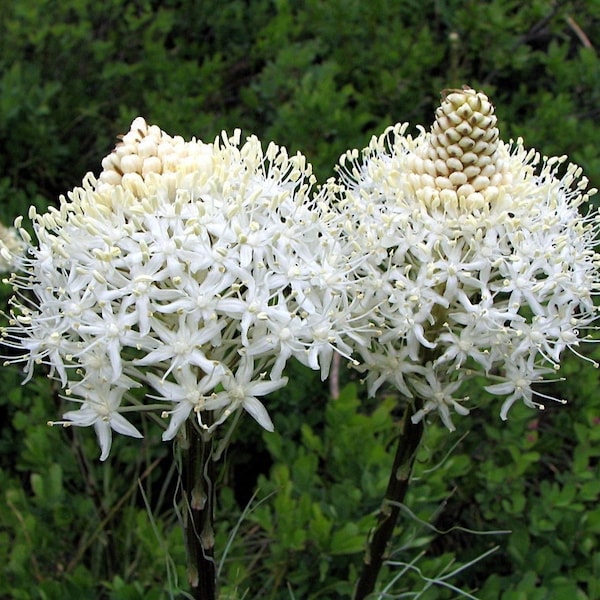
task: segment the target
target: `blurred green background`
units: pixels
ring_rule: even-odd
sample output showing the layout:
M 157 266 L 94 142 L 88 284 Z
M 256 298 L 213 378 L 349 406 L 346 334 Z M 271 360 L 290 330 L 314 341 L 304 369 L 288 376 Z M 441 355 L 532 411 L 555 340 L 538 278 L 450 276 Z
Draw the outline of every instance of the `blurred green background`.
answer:
M 468 84 L 487 93 L 495 104 L 503 139 L 520 137 L 545 155 L 568 154 L 600 188 L 600 61 L 600 1 L 350 0 L 166 0 L 162 1 L 20 0 L 0 3 L 0 220 L 9 223 L 33 204 L 42 210 L 80 182 L 86 171 L 99 171 L 100 162 L 137 114 L 170 133 L 210 141 L 222 131 L 237 128 L 307 155 L 321 183 L 334 174 L 333 166 L 345 149 L 366 146 L 371 136 L 398 120 L 429 126 L 442 89 Z M 561 374 L 568 379 L 543 389 L 570 401 L 566 407 L 549 405 L 543 414 L 516 406 L 507 424 L 498 419 L 499 405 L 474 386 L 472 416 L 455 420 L 459 430 L 451 435 L 434 421 L 428 427 L 415 478 L 394 546 L 393 565 L 382 573 L 379 598 L 522 600 L 600 599 L 600 403 L 597 372 L 590 363 L 567 356 Z M 17 367 L 2 367 L 0 377 L 0 599 L 161 599 L 186 597 L 185 560 L 176 501 L 177 473 L 172 451 L 149 422 L 145 440 L 116 439 L 109 461 L 100 465 L 93 431 L 51 429 L 45 424 L 65 409 L 55 384 L 41 375 L 23 388 Z M 363 388 L 342 369 L 342 395 L 335 401 L 313 373 L 292 365 L 290 386 L 267 402 L 277 432 L 263 434 L 252 420 L 245 419 L 220 475 L 217 550 L 222 559 L 220 582 L 222 599 L 348 599 L 374 514 L 384 493 L 400 411 L 393 393 L 369 400 Z M 4 306 L 11 292 L 5 285 L 1 292 Z

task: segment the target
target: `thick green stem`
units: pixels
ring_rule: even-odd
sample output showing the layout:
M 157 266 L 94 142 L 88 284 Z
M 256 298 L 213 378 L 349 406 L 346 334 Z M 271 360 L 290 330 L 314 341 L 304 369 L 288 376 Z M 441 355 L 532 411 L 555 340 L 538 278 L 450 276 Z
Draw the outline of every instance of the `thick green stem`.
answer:
M 213 444 L 212 438 L 205 439 L 191 421 L 187 421 L 186 428 L 188 446 L 183 452 L 183 473 L 184 517 L 185 539 L 188 562 L 188 575 L 192 595 L 195 600 L 216 600 L 216 570 L 214 558 L 214 476 Z
M 396 453 L 386 493 L 377 517 L 377 522 L 369 538 L 364 558 L 362 571 L 355 589 L 354 600 L 363 600 L 374 590 L 378 575 L 388 552 L 388 546 L 394 531 L 400 509 L 400 505 L 404 500 L 408 487 L 415 458 L 423 433 L 423 426 L 422 422 L 415 424 L 410 420 L 416 409 L 409 403 L 405 413 L 402 432 L 399 437 Z

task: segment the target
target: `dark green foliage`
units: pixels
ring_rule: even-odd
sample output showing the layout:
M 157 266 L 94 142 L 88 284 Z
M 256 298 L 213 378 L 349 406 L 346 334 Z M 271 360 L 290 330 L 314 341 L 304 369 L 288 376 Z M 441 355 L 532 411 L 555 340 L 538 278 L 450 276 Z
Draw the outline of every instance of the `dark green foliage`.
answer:
M 597 0 L 517 1 L 254 0 L 72 1 L 22 0 L 0 4 L 0 217 L 7 224 L 33 204 L 42 209 L 79 182 L 87 170 L 99 171 L 100 160 L 138 114 L 172 134 L 213 139 L 221 130 L 239 128 L 308 155 L 321 182 L 331 175 L 338 156 L 349 147 L 365 147 L 371 136 L 397 120 L 429 126 L 441 89 L 467 84 L 484 90 L 495 102 L 504 139 L 521 136 L 544 154 L 568 154 L 600 188 L 599 118 L 600 94 L 600 4 Z M 569 356 L 561 372 L 568 380 L 542 389 L 569 399 L 569 404 L 538 413 L 515 406 L 506 424 L 476 384 L 470 394 L 478 408 L 468 417 L 455 419 L 459 431 L 451 435 L 434 422 L 429 427 L 394 548 L 395 566 L 381 576 L 382 587 L 406 569 L 389 593 L 420 592 L 425 600 L 461 597 L 451 584 L 483 600 L 600 599 L 600 402 L 597 373 L 591 365 Z M 0 370 L 3 393 L 0 397 L 0 599 L 147 599 L 185 598 L 185 559 L 176 498 L 177 478 L 170 446 L 160 443 L 155 423 L 141 424 L 149 431 L 144 442 L 116 437 L 109 462 L 99 465 L 93 432 L 49 428 L 45 423 L 65 410 L 54 385 L 41 374 L 23 388 L 16 368 Z M 400 413 L 394 395 L 373 400 L 352 380 L 335 402 L 316 375 L 293 366 L 289 388 L 269 401 L 277 433 L 263 434 L 246 418 L 228 455 L 219 490 L 217 550 L 226 556 L 220 578 L 224 598 L 348 598 L 360 564 L 362 549 L 385 487 Z M 494 553 L 462 571 L 459 567 L 497 547 Z M 10 291 L 1 289 L 3 306 Z

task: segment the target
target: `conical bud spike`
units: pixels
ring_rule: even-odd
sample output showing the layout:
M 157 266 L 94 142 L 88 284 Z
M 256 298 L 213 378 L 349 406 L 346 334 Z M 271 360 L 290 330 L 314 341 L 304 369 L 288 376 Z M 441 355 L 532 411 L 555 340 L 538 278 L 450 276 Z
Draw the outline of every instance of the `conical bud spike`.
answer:
M 504 164 L 500 157 L 500 138 L 493 106 L 485 94 L 465 86 L 462 90 L 454 89 L 444 90 L 441 95 L 441 105 L 435 110 L 435 119 L 423 148 L 413 162 L 414 173 L 426 172 L 433 177 L 434 187 L 425 193 L 423 197 L 435 198 L 444 190 L 445 206 L 449 202 L 464 209 L 471 210 L 491 201 L 498 195 L 498 187 L 505 179 Z M 431 188 L 431 178 L 425 180 L 421 177 L 422 187 Z M 426 162 L 428 166 L 420 165 L 421 161 Z

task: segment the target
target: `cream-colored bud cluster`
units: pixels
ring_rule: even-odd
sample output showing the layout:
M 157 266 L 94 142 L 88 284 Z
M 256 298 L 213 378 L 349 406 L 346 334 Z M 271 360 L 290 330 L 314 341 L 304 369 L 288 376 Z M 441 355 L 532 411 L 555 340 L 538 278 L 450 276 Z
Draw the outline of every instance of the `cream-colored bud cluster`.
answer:
M 182 169 L 189 162 L 197 161 L 199 152 L 207 157 L 211 154 L 208 145 L 195 141 L 187 142 L 180 136 L 170 136 L 164 132 L 156 125 L 148 125 L 142 117 L 138 117 L 132 122 L 129 133 L 125 134 L 112 152 L 102 160 L 102 171 L 99 176 L 99 182 L 117 186 L 122 183 L 123 177 L 129 174 L 135 174 L 143 178 L 152 173 L 160 174 Z
M 508 174 L 500 151 L 501 145 L 494 108 L 484 93 L 466 87 L 462 90 L 452 90 L 445 94 L 440 107 L 436 111 L 436 119 L 427 138 L 427 142 L 420 150 L 419 155 L 411 158 L 412 182 L 414 188 L 424 190 L 420 195 L 429 205 L 449 203 L 468 208 L 479 207 L 497 196 L 499 188 L 508 182 Z

